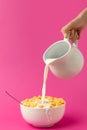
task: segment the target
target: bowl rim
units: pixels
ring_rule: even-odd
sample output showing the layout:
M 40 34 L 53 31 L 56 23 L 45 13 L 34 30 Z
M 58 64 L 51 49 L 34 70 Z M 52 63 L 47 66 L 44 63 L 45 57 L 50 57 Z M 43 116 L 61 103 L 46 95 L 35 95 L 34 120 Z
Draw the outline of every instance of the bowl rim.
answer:
M 37 108 L 25 106 L 21 103 L 20 104 L 21 109 L 23 107 L 27 109 L 28 109 L 32 110 L 30 109 L 35 110 L 45 110 L 52 109 L 50 110 L 59 108 L 64 107 L 66 106 L 66 102 L 64 100 L 64 104 L 60 105 L 61 106 L 56 106 L 52 108 Z

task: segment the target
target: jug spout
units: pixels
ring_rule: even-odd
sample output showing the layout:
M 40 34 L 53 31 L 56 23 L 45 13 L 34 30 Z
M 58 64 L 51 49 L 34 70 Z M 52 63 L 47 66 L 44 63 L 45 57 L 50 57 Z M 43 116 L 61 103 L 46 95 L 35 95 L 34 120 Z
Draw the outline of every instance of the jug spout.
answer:
M 46 59 L 45 63 L 49 65 L 50 64 L 56 61 L 58 59 L 56 58 L 52 58 L 54 59 L 48 58 L 50 59 Z

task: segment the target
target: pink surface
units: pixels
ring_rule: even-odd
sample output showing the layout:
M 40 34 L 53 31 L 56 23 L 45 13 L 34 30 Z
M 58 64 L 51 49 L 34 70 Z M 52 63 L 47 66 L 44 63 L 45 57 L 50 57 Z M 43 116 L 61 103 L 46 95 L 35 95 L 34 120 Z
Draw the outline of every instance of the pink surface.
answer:
M 87 0 L 72 0 L 74 1 L 66 0 L 9 0 L 0 0 L 0 130 L 28 130 L 39 129 L 33 127 L 25 122 L 22 117 L 20 111 L 19 104 L 14 101 L 7 96 L 4 91 L 7 90 L 21 101 L 27 97 L 31 97 L 35 95 L 40 95 L 42 86 L 43 78 L 43 71 L 45 65 L 43 61 L 42 56 L 46 48 L 54 42 L 63 39 L 63 37 L 60 31 L 62 26 L 64 25 L 78 14 L 82 10 L 87 6 Z M 49 76 L 47 82 L 47 95 L 62 97 L 65 99 L 67 104 L 64 118 L 60 122 L 50 129 L 52 130 L 56 129 L 63 130 L 87 130 L 87 29 L 85 29 L 79 41 L 79 48 L 82 52 L 84 56 L 85 60 L 84 67 L 80 74 L 73 78 L 72 79 L 64 80 L 56 78 L 50 71 Z

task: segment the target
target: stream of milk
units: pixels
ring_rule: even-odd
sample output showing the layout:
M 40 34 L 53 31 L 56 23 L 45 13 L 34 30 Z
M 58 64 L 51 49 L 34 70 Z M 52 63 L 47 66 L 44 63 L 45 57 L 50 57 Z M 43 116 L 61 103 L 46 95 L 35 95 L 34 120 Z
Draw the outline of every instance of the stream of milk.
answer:
M 49 66 L 51 62 L 55 61 L 55 59 L 48 59 L 47 58 L 46 63 L 44 70 L 43 81 L 42 94 L 42 105 L 45 101 L 46 89 L 46 83 L 48 74 Z

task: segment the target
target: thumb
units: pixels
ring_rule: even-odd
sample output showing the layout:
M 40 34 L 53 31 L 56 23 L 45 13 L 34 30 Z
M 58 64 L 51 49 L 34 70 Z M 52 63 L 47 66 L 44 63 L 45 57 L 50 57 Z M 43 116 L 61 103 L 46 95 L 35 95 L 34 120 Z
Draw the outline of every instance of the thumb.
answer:
M 71 31 L 73 29 L 72 26 L 72 22 L 69 23 L 63 27 L 62 27 L 61 31 L 65 38 L 66 36 L 67 38 L 69 31 Z

